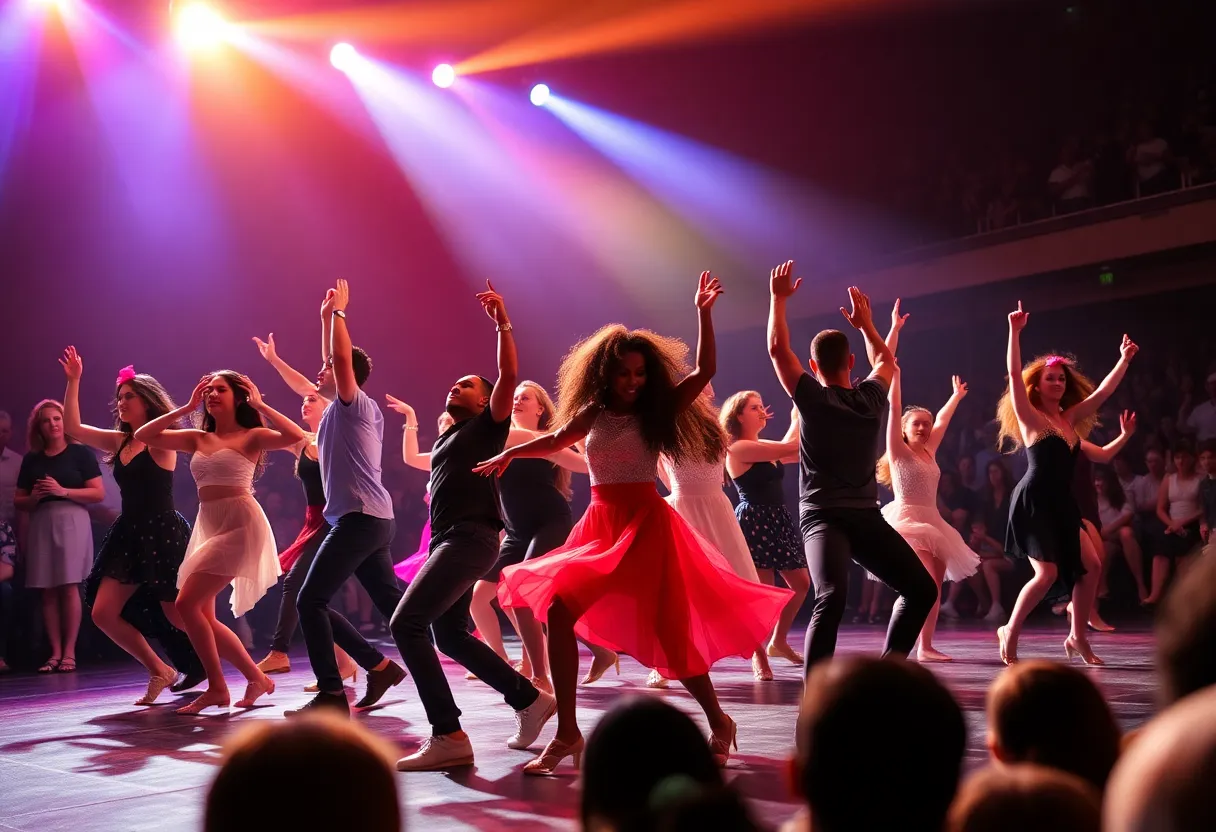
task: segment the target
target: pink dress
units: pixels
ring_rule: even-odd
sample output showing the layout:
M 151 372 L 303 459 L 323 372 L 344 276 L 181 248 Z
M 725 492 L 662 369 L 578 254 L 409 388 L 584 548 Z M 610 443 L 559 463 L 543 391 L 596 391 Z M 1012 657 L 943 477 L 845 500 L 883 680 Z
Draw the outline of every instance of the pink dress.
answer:
M 588 434 L 586 453 L 592 489 L 591 503 L 564 546 L 542 557 L 503 569 L 498 595 L 503 607 L 529 607 L 542 622 L 554 597 L 582 612 L 574 631 L 585 640 L 629 655 L 668 678 L 681 679 L 706 674 L 717 660 L 729 656 L 749 657 L 771 631 L 791 592 L 741 579 L 720 552 L 707 542 L 660 496 L 655 483 L 658 457 L 645 444 L 635 418 L 603 411 Z
M 418 550 L 413 554 L 394 566 L 394 571 L 398 578 L 407 584 L 412 582 L 425 563 L 429 554 L 429 548 L 431 533 L 429 518 L 422 532 Z

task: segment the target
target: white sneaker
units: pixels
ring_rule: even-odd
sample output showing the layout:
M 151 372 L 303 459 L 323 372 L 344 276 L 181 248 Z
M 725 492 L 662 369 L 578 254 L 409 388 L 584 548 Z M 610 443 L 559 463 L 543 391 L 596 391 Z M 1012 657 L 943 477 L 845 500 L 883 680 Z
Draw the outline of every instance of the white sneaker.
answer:
M 432 771 L 473 765 L 474 761 L 473 748 L 467 735 L 462 733 L 428 737 L 417 752 L 397 761 L 396 768 L 400 771 Z
M 517 731 L 507 742 L 507 747 L 513 749 L 526 749 L 533 745 L 537 740 L 546 722 L 556 713 L 557 707 L 555 697 L 543 691 L 538 691 L 538 698 L 528 707 L 515 713 Z
M 984 617 L 984 621 L 992 623 L 999 622 L 1003 622 L 1008 618 L 1007 614 L 1000 605 L 994 604 L 990 608 Z

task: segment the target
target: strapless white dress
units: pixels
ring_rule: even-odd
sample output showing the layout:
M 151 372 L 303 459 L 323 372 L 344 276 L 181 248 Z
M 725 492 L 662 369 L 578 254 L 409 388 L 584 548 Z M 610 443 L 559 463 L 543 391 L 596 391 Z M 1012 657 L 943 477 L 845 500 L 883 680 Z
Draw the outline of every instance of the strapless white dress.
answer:
M 882 508 L 883 517 L 915 550 L 927 552 L 946 565 L 945 580 L 959 581 L 975 573 L 979 566 L 980 558 L 967 544 L 957 530 L 946 521 L 937 508 L 937 489 L 941 471 L 937 463 L 917 454 L 902 454 L 890 456 L 891 474 L 895 500 Z
M 724 460 L 713 463 L 690 461 L 675 465 L 664 457 L 661 462 L 669 474 L 672 492 L 666 499 L 669 504 L 693 529 L 722 554 L 738 576 L 753 582 L 760 581 L 746 540 L 735 515 L 733 506 L 723 490 L 724 476 Z

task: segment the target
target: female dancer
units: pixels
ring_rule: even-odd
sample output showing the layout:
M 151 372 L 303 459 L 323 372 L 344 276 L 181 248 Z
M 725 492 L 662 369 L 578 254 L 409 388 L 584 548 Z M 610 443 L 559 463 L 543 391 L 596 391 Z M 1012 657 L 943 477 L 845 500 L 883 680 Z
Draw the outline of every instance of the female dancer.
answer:
M 749 548 L 751 558 L 761 584 L 772 585 L 777 571 L 792 593 L 767 643 L 766 656 L 781 657 L 800 667 L 804 658 L 788 642 L 788 634 L 810 588 L 810 578 L 800 533 L 786 506 L 782 483 L 785 462 L 797 462 L 799 443 L 796 409 L 791 415 L 790 427 L 781 441 L 764 440 L 758 436 L 773 416 L 757 391 L 741 391 L 725 400 L 720 416 L 721 425 L 729 437 L 725 467 L 740 495 L 735 514 Z M 753 672 L 758 680 L 771 675 L 771 671 L 753 659 Z
M 660 456 L 659 477 L 671 493 L 666 499 L 675 511 L 723 556 L 735 574 L 753 583 L 760 582 L 748 545 L 730 502 L 723 490 L 726 458 L 729 436 L 720 423 L 715 409 L 712 405 L 713 395 L 712 387 L 707 385 L 703 394 L 708 408 L 694 411 L 701 421 L 700 429 L 710 439 L 716 451 L 711 459 L 688 458 L 682 463 L 675 463 L 666 455 Z M 762 681 L 771 681 L 774 677 L 762 644 L 752 655 L 753 678 Z M 648 687 L 665 688 L 669 681 L 656 670 L 652 670 L 647 680 Z
M 64 430 L 63 405 L 50 399 L 39 402 L 30 413 L 27 439 L 30 450 L 22 459 L 13 500 L 16 508 L 30 513 L 27 530 L 25 587 L 42 589 L 42 608 L 47 635 L 51 645 L 52 655 L 39 669 L 40 673 L 76 671 L 76 644 L 81 618 L 80 585 L 89 572 L 94 555 L 90 517 L 84 506 L 104 500 L 104 487 L 98 462 L 91 451 L 67 437 Z
M 1154 603 L 1160 598 L 1170 571 L 1171 563 L 1177 562 L 1184 571 L 1187 558 L 1202 547 L 1203 540 L 1200 534 L 1200 523 L 1204 516 L 1204 509 L 1200 496 L 1200 484 L 1206 477 L 1206 473 L 1196 471 L 1196 454 L 1189 440 L 1180 440 L 1172 449 L 1176 472 L 1166 475 L 1159 491 L 1157 515 L 1166 528 L 1161 536 L 1160 553 L 1153 558 L 1151 590 L 1145 603 Z
M 252 485 L 266 452 L 290 447 L 304 440 L 304 432 L 288 418 L 267 405 L 250 378 L 225 370 L 203 376 L 186 405 L 148 423 L 136 431 L 135 438 L 151 447 L 194 454 L 189 465 L 198 487 L 200 509 L 178 577 L 177 608 L 207 672 L 208 690 L 177 713 L 198 714 L 209 706 L 229 707 L 230 697 L 220 661 L 221 655 L 237 667 L 248 681 L 244 697 L 236 702 L 236 707 L 251 707 L 260 695 L 274 692 L 274 682 L 258 668 L 235 634 L 215 617 L 215 599 L 225 586 L 232 585 L 231 607 L 235 618 L 247 613 L 277 580 L 280 570 L 269 521 L 252 495 Z M 198 429 L 170 429 L 183 417 L 194 412 L 201 402 L 206 407 Z M 263 427 L 261 415 L 271 424 Z
M 141 663 L 149 672 L 147 691 L 135 705 L 152 705 L 164 689 L 175 684 L 179 673 L 153 650 L 140 630 L 123 618 L 123 610 L 136 593 L 144 592 L 173 627 L 184 628 L 175 606 L 178 574 L 190 534 L 190 525 L 174 508 L 173 475 L 178 455 L 168 450 L 153 450 L 133 439 L 134 432 L 149 421 L 177 408 L 155 377 L 135 373 L 133 366 L 122 368 L 116 380 L 114 429 L 106 430 L 82 424 L 79 405 L 79 389 L 84 362 L 74 347 L 69 346 L 60 361 L 67 377 L 64 418 L 66 432 L 75 439 L 106 452 L 122 497 L 122 510 L 104 538 L 86 586 L 86 597 L 92 607 L 92 620 L 116 644 Z M 188 655 L 196 665 L 198 659 L 190 648 Z
M 1088 664 L 1102 664 L 1088 644 L 1086 625 L 1094 602 L 1101 563 L 1090 539 L 1083 531 L 1081 513 L 1072 491 L 1073 472 L 1081 437 L 1088 434 L 1101 407 L 1122 378 L 1138 347 L 1124 335 L 1119 362 L 1097 388 L 1067 359 L 1056 355 L 1039 357 L 1023 368 L 1021 360 L 1020 334 L 1029 319 L 1019 302 L 1018 309 L 1010 313 L 1007 358 L 1010 385 L 998 404 L 999 436 L 1027 449 L 1029 468 L 1012 495 L 1005 550 L 1012 556 L 1029 558 L 1035 574 L 1021 589 L 1007 625 L 997 629 L 1001 660 L 1007 664 L 1017 661 L 1017 639 L 1026 618 L 1058 578 L 1071 590 L 1074 613 L 1064 647 L 1067 657 L 1078 655 Z
M 278 556 L 280 567 L 285 577 L 277 621 L 270 652 L 257 666 L 266 675 L 290 672 L 289 648 L 298 625 L 296 602 L 301 586 L 330 527 L 324 518 L 325 497 L 317 454 L 316 435 L 323 412 L 329 401 L 314 391 L 304 394 L 301 409 L 301 419 L 307 427 L 303 440 L 287 449 L 296 457 L 296 476 L 300 480 L 306 500 L 305 523 L 294 542 Z M 342 680 L 356 680 L 358 667 L 351 657 L 335 645 L 335 652 Z M 305 686 L 305 692 L 315 692 L 315 682 Z
M 503 476 L 499 487 L 505 530 L 498 561 L 474 587 L 470 612 L 479 635 L 497 654 L 507 659 L 497 616 L 492 606 L 502 569 L 526 559 L 538 557 L 565 543 L 573 524 L 569 503 L 571 471 L 587 472 L 586 461 L 573 449 L 565 449 L 546 459 L 529 460 Z M 546 391 L 535 381 L 522 381 L 514 391 L 511 429 L 507 441 L 507 448 L 532 440 L 549 428 L 556 409 Z M 522 666 L 541 688 L 549 690 L 543 631 L 529 609 L 508 610 L 523 645 L 524 661 Z M 388 405 L 407 417 L 403 450 L 407 464 L 429 471 L 429 454 L 418 453 L 416 416 L 408 405 L 390 396 Z M 619 666 L 618 656 L 612 651 L 592 646 L 595 660 L 582 684 L 592 684 L 610 667 Z
M 727 655 L 749 655 L 774 624 L 790 593 L 739 578 L 659 495 L 655 483 L 658 455 L 665 452 L 676 462 L 710 456 L 712 442 L 700 429 L 694 410 L 707 408 L 700 394 L 715 371 L 715 349 L 710 308 L 722 290 L 718 281 L 703 272 L 695 298 L 700 328 L 696 368 L 680 381 L 684 345 L 649 332 L 608 325 L 572 349 L 559 369 L 559 430 L 503 452 L 475 469 L 487 474 L 500 474 L 513 459 L 546 457 L 585 438 L 593 501 L 564 546 L 546 556 L 504 569 L 498 595 L 505 607 L 529 606 L 549 627 L 549 657 L 558 711 L 557 735 L 524 770 L 527 774 L 551 774 L 563 758 L 572 755 L 577 768 L 584 743 L 577 722 L 575 686 L 579 661 L 575 632 L 592 642 L 624 652 L 669 678 L 679 679 L 699 703 L 709 720 L 713 756 L 724 765 L 736 740 L 737 724 L 721 709 L 708 673 L 714 661 Z
M 937 487 L 941 472 L 934 457 L 958 405 L 967 393 L 967 385 L 957 376 L 952 377 L 953 393 L 935 417 L 925 408 L 911 406 L 901 413 L 901 372 L 897 364 L 888 397 L 890 411 L 887 430 L 887 452 L 877 463 L 877 480 L 894 491 L 895 500 L 882 508 L 883 516 L 909 543 L 937 585 L 938 597 L 922 627 L 916 657 L 922 662 L 952 661 L 951 657 L 935 649 L 932 642 L 938 616 L 942 580 L 961 581 L 977 571 L 980 559 L 968 546 L 957 530 L 943 518 L 937 506 Z

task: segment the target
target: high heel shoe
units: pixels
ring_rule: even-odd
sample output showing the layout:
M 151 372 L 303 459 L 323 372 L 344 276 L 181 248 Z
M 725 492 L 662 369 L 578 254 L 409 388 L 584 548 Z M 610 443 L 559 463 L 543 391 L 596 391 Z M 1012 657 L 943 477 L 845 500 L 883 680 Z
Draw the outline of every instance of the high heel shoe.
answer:
M 133 704 L 139 706 L 151 706 L 163 691 L 175 683 L 179 673 L 170 667 L 167 675 L 154 675 L 149 678 L 146 691 L 143 697 Z
M 352 667 L 345 669 L 340 669 L 340 673 L 341 679 L 344 685 L 344 687 L 348 679 L 353 687 L 357 682 L 359 666 L 352 663 Z M 318 682 L 314 679 L 310 684 L 306 685 L 303 690 L 309 693 L 314 693 L 319 692 Z
M 732 747 L 737 752 L 737 734 L 738 726 L 736 722 L 731 719 L 729 737 L 722 737 L 716 734 L 712 735 L 709 745 L 714 762 L 723 767 L 728 763 Z
M 1018 662 L 1016 650 L 1010 651 L 1008 647 L 1008 626 L 997 627 L 997 633 L 999 644 L 999 652 L 1002 663 L 1008 666 Z
M 766 648 L 766 652 L 769 657 L 776 658 L 785 658 L 793 664 L 797 666 L 802 666 L 805 658 L 786 642 L 780 645 L 773 643 L 769 643 Z
M 222 696 L 214 695 L 207 691 L 198 697 L 191 703 L 176 710 L 175 713 L 183 715 L 198 715 L 204 710 L 209 707 L 218 707 L 226 709 L 230 707 L 230 702 L 229 698 L 226 694 Z
M 1104 661 L 1094 654 L 1088 643 L 1084 642 L 1079 642 L 1071 637 L 1065 638 L 1064 647 L 1066 657 L 1070 660 L 1074 658 L 1081 658 L 1085 664 L 1092 666 L 1100 666 L 1104 665 Z
M 538 776 L 550 776 L 565 757 L 571 757 L 574 770 L 579 771 L 581 767 L 581 759 L 584 748 L 584 740 L 581 734 L 578 739 L 571 743 L 564 743 L 556 739 L 551 740 L 546 746 L 541 755 L 525 765 L 523 769 L 523 774 Z
M 646 680 L 646 687 L 656 689 L 666 689 L 670 681 L 657 671 L 652 669 Z
M 240 708 L 252 708 L 259 697 L 263 695 L 269 695 L 275 692 L 275 682 L 263 673 L 263 679 L 256 682 L 249 682 L 246 688 L 245 695 L 235 703 L 235 707 Z
M 579 684 L 585 686 L 590 685 L 602 678 L 609 668 L 615 667 L 616 675 L 620 676 L 620 662 L 619 655 L 613 652 L 611 654 L 613 658 L 610 663 L 598 666 L 594 659 L 591 667 Z

